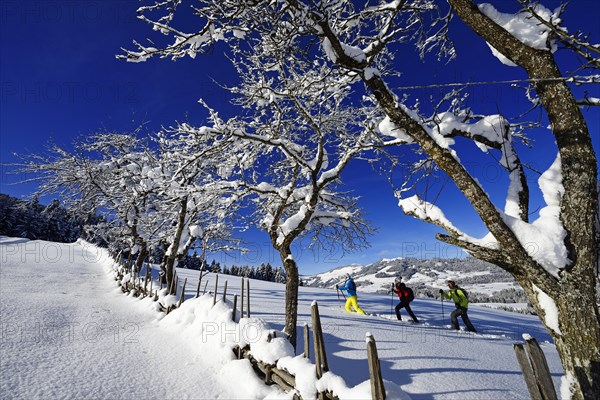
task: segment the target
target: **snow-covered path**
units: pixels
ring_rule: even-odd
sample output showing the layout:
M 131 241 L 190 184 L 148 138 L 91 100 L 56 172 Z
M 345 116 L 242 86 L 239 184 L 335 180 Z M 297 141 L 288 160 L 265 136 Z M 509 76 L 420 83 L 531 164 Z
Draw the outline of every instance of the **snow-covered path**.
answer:
M 141 307 L 136 307 L 111 282 L 102 267 L 103 257 L 95 248 L 78 243 L 67 245 L 46 242 L 1 238 L 0 243 L 0 284 L 1 322 L 0 391 L 2 398 L 43 399 L 75 398 L 120 399 L 126 398 L 195 399 L 236 398 L 235 387 L 204 377 L 218 375 L 218 366 L 212 367 L 214 360 L 204 360 L 192 345 L 155 323 L 155 315 Z

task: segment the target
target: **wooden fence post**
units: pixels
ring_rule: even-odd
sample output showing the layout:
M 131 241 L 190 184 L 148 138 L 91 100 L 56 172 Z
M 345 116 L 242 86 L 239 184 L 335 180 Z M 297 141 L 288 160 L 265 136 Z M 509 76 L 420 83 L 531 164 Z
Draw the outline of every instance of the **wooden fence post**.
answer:
M 309 337 L 309 327 L 307 323 L 305 323 L 304 326 L 304 358 L 310 359 Z
M 372 400 L 385 400 L 386 396 L 385 390 L 381 373 L 380 364 L 377 352 L 376 343 L 374 337 L 369 333 L 367 333 L 366 338 L 368 357 L 368 361 L 370 377 Z
M 180 297 L 177 307 L 178 308 L 180 307 L 184 300 L 185 288 L 186 288 L 187 278 L 185 278 L 184 281 Z
M 313 335 L 314 347 L 316 370 L 317 378 L 321 378 L 324 372 L 328 371 L 328 367 L 326 355 L 324 345 L 319 312 L 317 302 L 314 300 L 311 306 L 311 311 L 313 330 Z
M 226 279 L 224 286 L 223 298 L 223 302 L 226 302 L 226 298 L 227 292 L 228 281 Z
M 126 271 L 130 273 L 133 271 L 131 271 L 133 255 L 130 248 L 129 253 L 125 267 Z
M 199 296 L 199 295 L 201 284 L 202 279 L 203 275 L 203 271 L 200 271 L 199 276 L 197 287 L 196 296 L 197 299 Z
M 205 294 L 207 289 L 207 286 L 209 282 L 208 279 L 205 283 L 205 285 L 203 290 L 203 294 Z
M 244 293 L 245 295 L 244 288 L 245 282 L 243 277 L 242 276 L 241 283 L 241 292 L 240 311 L 240 318 L 244 318 Z
M 166 294 L 173 294 L 174 292 L 176 293 L 177 284 L 176 283 L 177 276 L 176 274 L 176 270 L 174 267 L 173 270 L 171 284 L 168 288 L 168 293 Z
M 251 315 L 250 310 L 250 281 L 248 277 L 246 281 L 247 285 L 247 294 L 246 292 L 247 298 L 247 316 L 249 319 Z
M 218 274 L 216 274 L 215 283 L 215 288 L 213 296 L 213 305 L 217 304 L 216 303 L 217 294 L 218 288 Z
M 237 306 L 237 299 L 238 295 L 236 293 L 233 298 L 232 318 L 233 322 L 237 321 L 236 320 Z
M 533 338 L 526 339 L 526 348 L 530 359 L 533 372 L 536 378 L 541 395 L 543 400 L 557 400 L 556 392 L 545 356 L 537 341 Z
M 147 263 L 144 263 L 143 262 L 142 267 L 145 264 L 145 275 L 143 291 L 144 295 L 148 294 L 147 293 L 147 286 L 149 274 L 148 271 L 148 267 Z
M 529 391 L 532 400 L 542 400 L 535 376 L 526 354 L 523 344 L 514 344 L 514 349 L 519 364 Z

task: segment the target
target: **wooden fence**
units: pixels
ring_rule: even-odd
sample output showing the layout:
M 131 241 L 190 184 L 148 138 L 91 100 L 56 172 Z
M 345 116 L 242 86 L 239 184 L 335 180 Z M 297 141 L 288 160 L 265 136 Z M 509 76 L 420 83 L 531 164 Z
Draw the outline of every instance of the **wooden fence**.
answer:
M 151 276 L 150 270 L 147 266 L 143 276 L 135 272 L 131 266 L 130 267 L 127 260 L 120 263 L 126 273 L 130 274 L 130 278 L 125 282 L 121 282 L 125 276 L 122 271 L 118 271 L 116 279 L 120 282 L 121 290 L 125 293 L 133 293 L 137 297 L 145 297 L 152 296 L 154 301 L 158 301 L 158 292 L 164 288 L 161 280 L 158 288 L 153 287 L 154 282 Z M 241 291 L 242 295 L 241 312 L 241 317 L 244 317 L 244 311 L 248 317 L 250 316 L 250 283 L 249 279 L 242 278 L 242 284 Z M 185 278 L 179 295 L 179 299 L 176 304 L 164 306 L 161 303 L 161 311 L 167 314 L 179 307 L 185 301 L 184 297 L 187 283 L 187 278 Z M 174 271 L 170 290 L 176 297 L 179 290 L 179 278 L 175 269 Z M 215 275 L 215 284 L 213 296 L 213 306 L 217 301 L 219 286 L 219 274 Z M 202 279 L 206 275 L 206 271 L 200 271 L 196 291 L 196 297 L 200 297 L 200 290 Z M 223 301 L 226 301 L 228 281 L 225 281 L 222 296 Z M 244 309 L 244 287 L 247 293 L 246 302 L 246 309 Z M 207 289 L 208 281 L 206 280 L 203 293 L 204 295 Z M 233 299 L 237 304 L 237 294 Z M 235 321 L 235 314 L 231 315 Z M 234 305 L 234 313 L 237 305 Z
M 267 384 L 276 384 L 283 390 L 287 392 L 295 390 L 296 384 L 294 375 L 287 371 L 276 367 L 276 364 L 267 364 L 261 361 L 254 359 L 250 353 L 250 345 L 240 349 L 239 346 L 233 350 L 238 359 L 245 358 L 249 360 L 257 374 Z M 313 302 L 311 306 L 311 316 L 313 335 L 313 349 L 315 365 L 315 371 L 317 378 L 321 378 L 325 372 L 329 370 L 321 326 L 319 311 L 317 302 Z M 380 362 L 377 353 L 375 340 L 372 335 L 368 334 L 367 339 L 368 362 L 371 385 L 372 400 L 385 400 L 386 395 L 380 368 Z M 310 331 L 307 323 L 303 328 L 304 348 L 304 357 L 310 359 Z M 339 400 L 339 398 L 330 391 L 319 392 L 317 398 L 320 400 Z M 274 331 L 269 334 L 268 339 L 271 340 L 276 336 L 276 332 Z M 293 398 L 298 399 L 302 398 L 298 394 L 294 394 Z
M 284 392 L 296 391 L 296 380 L 294 375 L 283 369 L 277 368 L 276 364 L 268 364 L 255 359 L 251 354 L 251 349 L 249 345 L 243 348 L 237 347 L 232 350 L 238 359 L 248 359 L 259 378 L 269 385 L 278 385 Z M 325 372 L 329 371 L 317 301 L 311 305 L 311 315 L 315 370 L 317 378 L 321 378 Z M 371 384 L 372 400 L 385 400 L 385 390 L 381 374 L 380 363 L 377 353 L 375 339 L 368 333 L 367 340 L 368 364 Z M 125 270 L 131 274 L 130 280 L 121 284 L 122 292 L 133 292 L 135 296 L 142 297 L 152 296 L 154 301 L 158 300 L 158 288 L 153 288 L 153 281 L 147 269 L 143 277 L 136 275 L 131 268 Z M 251 313 L 250 302 L 250 280 L 242 277 L 240 291 L 240 318 L 250 317 Z M 178 302 L 169 306 L 161 306 L 161 311 L 168 313 L 179 307 L 185 300 L 184 296 L 187 283 L 187 277 L 183 282 Z M 304 357 L 310 359 L 310 329 L 306 323 L 303 330 L 304 346 Z M 318 393 L 318 400 L 339 400 L 339 398 L 329 391 Z M 213 297 L 213 305 L 218 302 L 219 280 L 219 275 L 216 273 Z M 233 298 L 232 320 L 236 321 L 237 311 L 237 293 Z M 199 297 L 201 284 L 205 273 L 200 270 L 196 291 L 196 297 Z M 172 292 L 176 295 L 178 290 L 178 277 L 174 272 Z M 225 280 L 221 299 L 226 302 L 228 284 Z M 268 336 L 268 342 L 277 336 L 277 331 L 271 331 Z M 116 280 L 122 281 L 124 275 L 119 272 Z M 293 399 L 302 399 L 298 394 L 294 394 Z M 205 294 L 208 283 L 207 279 L 204 289 Z
M 535 338 L 528 338 L 525 343 L 525 347 L 521 344 L 514 344 L 514 349 L 532 400 L 557 400 L 557 396 L 545 355 Z

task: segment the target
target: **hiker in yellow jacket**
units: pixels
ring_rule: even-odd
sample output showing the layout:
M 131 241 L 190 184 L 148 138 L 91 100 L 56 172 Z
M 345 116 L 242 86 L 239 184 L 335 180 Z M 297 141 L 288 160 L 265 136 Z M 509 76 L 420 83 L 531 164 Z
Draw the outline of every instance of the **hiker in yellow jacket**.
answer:
M 451 324 L 453 329 L 459 330 L 459 326 L 457 317 L 461 316 L 466 327 L 466 330 L 470 332 L 477 332 L 470 320 L 467 313 L 469 300 L 464 291 L 456 285 L 456 282 L 448 279 L 447 284 L 450 290 L 445 293 L 442 289 L 438 290 L 443 298 L 450 299 L 454 301 L 456 308 L 450 315 L 451 317 Z

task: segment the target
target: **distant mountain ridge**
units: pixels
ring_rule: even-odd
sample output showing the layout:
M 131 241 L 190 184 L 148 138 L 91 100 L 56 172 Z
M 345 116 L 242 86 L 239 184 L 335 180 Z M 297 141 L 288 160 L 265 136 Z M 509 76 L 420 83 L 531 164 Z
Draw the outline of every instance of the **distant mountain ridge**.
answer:
M 510 274 L 492 264 L 473 258 L 469 258 L 433 259 L 401 258 L 383 259 L 367 265 L 359 265 L 355 264 L 337 267 L 326 272 L 312 275 L 301 276 L 304 286 L 334 288 L 344 277 L 347 272 L 354 278 L 359 291 L 381 293 L 387 293 L 391 286 L 396 276 L 401 276 L 403 281 L 412 288 L 418 297 L 435 297 L 440 288 L 447 289 L 446 281 L 451 278 L 467 290 L 471 301 L 478 302 L 527 303 L 527 300 L 522 289 Z

